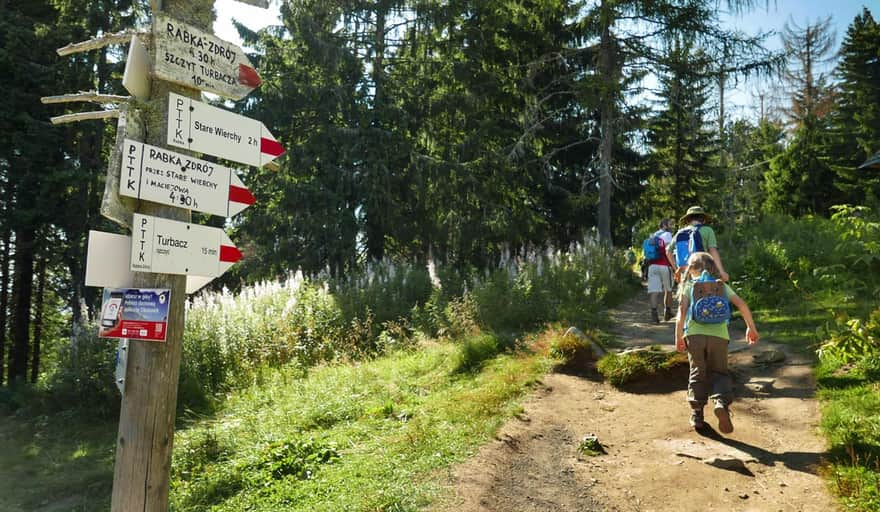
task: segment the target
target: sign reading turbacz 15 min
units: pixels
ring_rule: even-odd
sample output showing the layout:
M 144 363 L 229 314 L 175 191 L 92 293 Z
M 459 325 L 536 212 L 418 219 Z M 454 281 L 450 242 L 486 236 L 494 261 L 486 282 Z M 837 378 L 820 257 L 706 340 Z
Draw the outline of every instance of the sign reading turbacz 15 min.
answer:
M 164 15 L 156 14 L 154 24 L 155 46 L 155 60 L 154 73 L 161 79 L 210 92 L 235 100 L 243 98 L 261 84 L 261 79 L 241 48 L 231 42 L 227 42 L 197 28 Z
M 213 227 L 177 221 L 135 213 L 133 217 L 131 263 L 130 270 L 138 272 L 148 272 L 216 277 L 221 275 L 243 256 L 235 246 L 222 229 Z

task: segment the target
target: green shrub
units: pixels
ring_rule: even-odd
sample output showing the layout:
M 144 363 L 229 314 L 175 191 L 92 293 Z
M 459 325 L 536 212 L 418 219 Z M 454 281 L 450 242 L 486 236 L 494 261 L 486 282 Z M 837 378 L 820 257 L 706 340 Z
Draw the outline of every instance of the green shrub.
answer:
M 97 336 L 98 328 L 95 323 L 75 327 L 75 334 L 71 342 L 63 346 L 58 355 L 58 362 L 54 370 L 50 372 L 44 385 L 47 390 L 46 401 L 52 410 L 68 409 L 72 407 L 83 407 L 96 416 L 106 418 L 118 415 L 120 404 L 120 395 L 114 381 L 117 341 L 112 339 L 104 339 Z M 31 404 L 40 402 L 36 399 Z
M 332 443 L 327 444 L 310 439 L 296 439 L 274 442 L 266 447 L 252 467 L 256 472 L 265 472 L 268 479 L 279 479 L 289 475 L 299 479 L 310 479 L 321 465 L 331 463 L 339 459 L 340 455 Z
M 486 361 L 492 358 L 502 350 L 502 346 L 497 337 L 490 334 L 479 334 L 470 336 L 464 339 L 459 350 L 454 368 L 455 373 L 473 372 L 479 370 Z
M 844 318 L 837 321 L 836 327 L 827 330 L 826 339 L 821 345 L 818 351 L 819 357 L 825 359 L 832 358 L 846 364 L 866 358 L 880 356 L 880 307 L 869 316 L 866 322 L 856 318 Z

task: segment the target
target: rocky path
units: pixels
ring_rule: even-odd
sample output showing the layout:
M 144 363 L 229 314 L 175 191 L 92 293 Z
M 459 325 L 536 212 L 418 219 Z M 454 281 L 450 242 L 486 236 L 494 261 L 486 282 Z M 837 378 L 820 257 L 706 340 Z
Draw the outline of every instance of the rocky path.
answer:
M 737 400 L 730 409 L 736 431 L 726 436 L 718 433 L 713 416 L 706 415 L 711 428 L 699 434 L 688 425 L 688 409 L 685 398 L 686 378 L 682 376 L 643 384 L 629 392 L 620 391 L 585 372 L 582 376 L 551 373 L 524 405 L 526 413 L 502 426 L 497 437 L 469 461 L 453 469 L 449 478 L 455 497 L 435 507 L 437 511 L 477 512 L 692 511 L 701 510 L 795 512 L 835 510 L 837 506 L 817 472 L 825 449 L 816 429 L 820 413 L 813 397 L 815 385 L 809 360 L 764 340 L 752 349 L 741 342 L 731 343 L 731 365 L 735 372 Z M 617 336 L 628 347 L 663 344 L 671 348 L 674 323 L 650 324 L 645 293 L 612 312 Z M 595 433 L 607 453 L 593 458 L 577 453 L 581 439 Z M 756 364 L 752 356 L 771 349 L 785 353 L 785 361 L 769 364 Z M 741 331 L 733 339 L 743 339 Z

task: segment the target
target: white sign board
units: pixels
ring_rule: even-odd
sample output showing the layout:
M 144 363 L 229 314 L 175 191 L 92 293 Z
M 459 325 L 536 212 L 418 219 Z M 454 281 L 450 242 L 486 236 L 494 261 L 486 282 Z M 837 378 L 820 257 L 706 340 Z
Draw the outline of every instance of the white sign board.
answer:
M 261 167 L 283 154 L 284 150 L 262 122 L 239 115 L 175 93 L 169 93 L 167 135 L 167 144 L 249 165 Z
M 264 8 L 268 8 L 269 4 L 269 0 L 236 0 L 239 1 L 239 2 L 259 7 Z
M 158 78 L 194 88 L 215 93 L 221 96 L 237 100 L 244 97 L 261 84 L 261 79 L 242 49 L 233 43 L 225 41 L 207 32 L 162 14 L 155 14 L 154 19 L 155 61 L 154 72 Z
M 226 217 L 233 216 L 254 203 L 254 197 L 237 176 L 234 169 L 140 142 L 125 139 L 122 151 L 120 194 L 126 196 Z
M 141 41 L 141 36 L 135 33 L 132 37 L 125 65 L 122 83 L 126 90 L 134 96 L 145 101 L 149 98 L 151 87 L 151 67 L 149 55 L 144 45 Z
M 130 268 L 132 237 L 93 230 L 89 232 L 85 280 L 85 285 L 93 287 L 128 288 L 134 287 L 134 273 Z M 186 276 L 186 294 L 192 294 L 199 290 L 212 281 L 214 277 L 196 276 Z
M 221 275 L 237 261 L 241 258 L 241 254 L 222 229 L 160 218 L 135 213 L 133 217 L 132 229 L 131 270 L 141 272 L 193 275 L 216 277 Z

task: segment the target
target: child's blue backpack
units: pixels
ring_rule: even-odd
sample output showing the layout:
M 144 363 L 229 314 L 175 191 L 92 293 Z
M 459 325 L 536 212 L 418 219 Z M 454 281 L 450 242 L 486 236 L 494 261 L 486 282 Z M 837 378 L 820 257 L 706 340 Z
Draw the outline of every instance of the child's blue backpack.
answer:
M 711 276 L 707 271 L 703 271 L 700 277 L 694 281 L 690 297 L 691 301 L 690 312 L 691 319 L 699 323 L 713 324 L 727 322 L 731 316 L 731 309 L 729 300 L 726 295 L 724 283 Z
M 675 252 L 676 264 L 677 267 L 683 267 L 687 265 L 688 259 L 691 253 L 704 251 L 703 241 L 699 231 L 702 224 L 695 224 L 695 225 L 683 228 L 677 232 L 673 240 L 673 244 Z
M 663 231 L 657 231 L 643 242 L 643 247 L 644 260 L 647 262 L 653 261 L 661 258 L 664 249 L 662 245 L 662 241 L 659 236 Z

